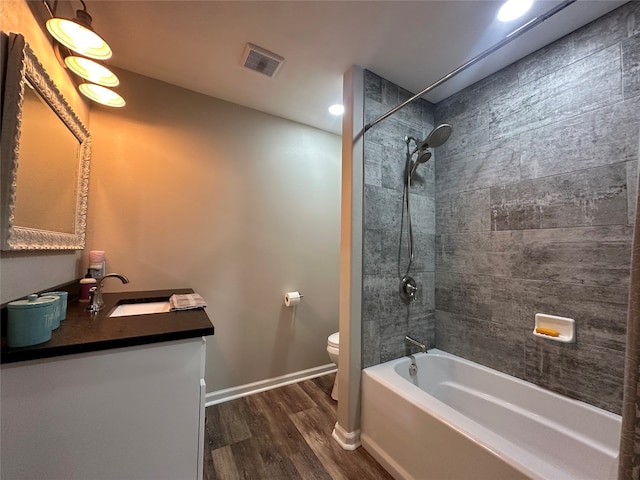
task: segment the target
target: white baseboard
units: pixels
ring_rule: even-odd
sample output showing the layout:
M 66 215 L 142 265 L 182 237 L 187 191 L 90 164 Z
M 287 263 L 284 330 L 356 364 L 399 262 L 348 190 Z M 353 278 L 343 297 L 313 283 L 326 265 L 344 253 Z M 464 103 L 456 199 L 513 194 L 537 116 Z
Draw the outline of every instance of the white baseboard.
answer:
M 361 446 L 360 435 L 360 429 L 352 432 L 348 432 L 337 423 L 336 423 L 333 430 L 332 435 L 333 439 L 345 450 L 355 450 Z
M 337 366 L 332 363 L 309 369 L 255 382 L 248 384 L 207 393 L 205 399 L 207 407 L 253 394 L 310 379 L 327 374 L 337 372 Z

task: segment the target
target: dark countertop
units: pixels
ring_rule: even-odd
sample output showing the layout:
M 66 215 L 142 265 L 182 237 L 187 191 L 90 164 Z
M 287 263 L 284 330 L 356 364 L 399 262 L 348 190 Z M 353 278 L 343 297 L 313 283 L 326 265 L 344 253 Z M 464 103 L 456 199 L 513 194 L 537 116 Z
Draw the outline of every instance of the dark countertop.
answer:
M 10 348 L 6 346 L 6 338 L 2 338 L 1 357 L 1 364 L 56 357 L 65 355 L 156 343 L 205 336 L 214 334 L 214 328 L 204 309 L 200 309 L 132 316 L 108 317 L 109 313 L 120 303 L 135 303 L 134 299 L 148 299 L 167 300 L 173 293 L 193 293 L 193 289 L 174 289 L 147 291 L 110 293 L 103 293 L 105 305 L 96 315 L 86 311 L 87 303 L 82 303 L 75 299 L 69 301 L 66 319 L 60 323 L 60 327 L 53 331 L 51 340 L 41 344 L 27 347 Z

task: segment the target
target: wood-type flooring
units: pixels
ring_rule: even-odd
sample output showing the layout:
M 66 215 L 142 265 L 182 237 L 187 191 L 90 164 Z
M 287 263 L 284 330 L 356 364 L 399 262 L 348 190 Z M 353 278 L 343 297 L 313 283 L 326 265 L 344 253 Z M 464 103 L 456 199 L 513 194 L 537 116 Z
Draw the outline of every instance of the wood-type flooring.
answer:
M 362 448 L 352 451 L 343 450 L 331 437 L 336 418 L 336 402 L 329 398 L 335 374 L 324 376 L 233 400 L 206 408 L 204 474 L 204 480 L 234 480 L 239 479 L 262 480 L 322 479 L 331 480 L 392 480 L 391 476 Z

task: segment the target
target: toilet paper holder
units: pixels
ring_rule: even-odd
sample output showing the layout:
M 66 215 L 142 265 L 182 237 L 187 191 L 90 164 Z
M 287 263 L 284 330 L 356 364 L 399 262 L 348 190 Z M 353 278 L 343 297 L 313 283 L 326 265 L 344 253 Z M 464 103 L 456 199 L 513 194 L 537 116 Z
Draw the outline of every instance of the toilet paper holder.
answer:
M 303 295 L 299 292 L 295 291 L 293 292 L 289 292 L 285 293 L 284 298 L 284 302 L 285 306 L 290 307 L 292 307 L 298 305 L 303 297 Z

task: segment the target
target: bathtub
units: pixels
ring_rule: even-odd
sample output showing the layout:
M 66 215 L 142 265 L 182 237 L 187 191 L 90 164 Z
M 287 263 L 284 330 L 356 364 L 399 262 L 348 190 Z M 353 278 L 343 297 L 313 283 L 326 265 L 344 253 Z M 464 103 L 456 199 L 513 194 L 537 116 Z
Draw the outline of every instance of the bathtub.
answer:
M 419 372 L 413 377 L 408 373 L 411 362 L 409 356 L 363 370 L 361 440 L 364 448 L 397 479 L 445 480 L 484 479 L 490 480 L 543 479 L 615 480 L 617 476 L 617 462 L 621 417 L 579 401 L 572 400 L 529 383 L 436 349 L 414 356 Z

